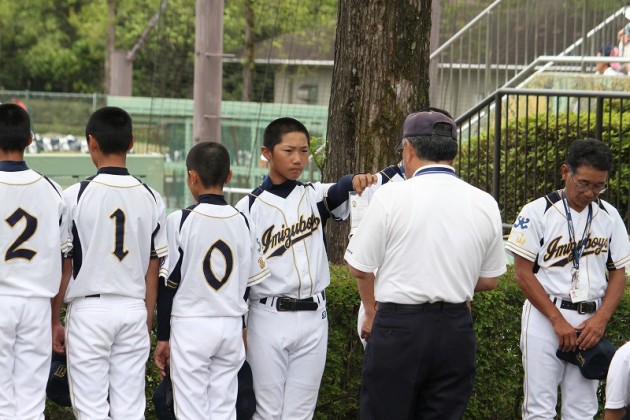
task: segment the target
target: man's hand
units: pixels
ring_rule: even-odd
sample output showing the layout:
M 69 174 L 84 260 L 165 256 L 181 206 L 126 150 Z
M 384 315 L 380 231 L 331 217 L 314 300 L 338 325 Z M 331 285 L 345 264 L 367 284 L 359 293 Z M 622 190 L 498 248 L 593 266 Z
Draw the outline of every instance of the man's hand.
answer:
M 370 186 L 377 182 L 378 180 L 377 176 L 373 174 L 368 173 L 366 174 L 359 174 L 355 175 L 352 179 L 352 184 L 354 191 L 360 195 Z
M 582 351 L 593 347 L 600 341 L 604 334 L 607 323 L 597 313 L 575 328 L 581 332 L 577 340 L 577 345 Z
M 165 370 L 166 366 L 170 363 L 170 346 L 168 341 L 158 341 L 154 353 L 154 360 L 161 374 L 161 377 L 164 378 L 165 374 Z
M 365 315 L 361 326 L 361 330 L 360 337 L 367 341 L 371 333 L 372 328 L 376 312 L 376 308 L 370 308 L 372 309 L 365 308 Z
M 561 316 L 556 319 L 557 320 L 552 321 L 552 325 L 557 336 L 559 341 L 558 348 L 563 351 L 567 352 L 576 350 L 577 346 L 577 333 L 576 329 L 572 326 Z

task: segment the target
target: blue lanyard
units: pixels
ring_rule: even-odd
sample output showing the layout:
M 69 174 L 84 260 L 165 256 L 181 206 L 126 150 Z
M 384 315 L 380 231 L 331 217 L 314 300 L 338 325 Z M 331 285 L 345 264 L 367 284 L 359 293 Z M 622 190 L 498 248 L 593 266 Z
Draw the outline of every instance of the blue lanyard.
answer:
M 578 251 L 578 244 L 575 239 L 575 233 L 572 218 L 565 191 L 562 189 L 562 198 L 566 214 L 570 240 L 574 244 L 572 248 L 573 263 L 573 267 L 575 270 L 579 270 L 579 258 L 584 254 L 590 233 L 590 227 L 592 219 L 592 208 L 590 202 L 589 205 L 587 219 L 584 231 L 582 237 L 580 249 Z

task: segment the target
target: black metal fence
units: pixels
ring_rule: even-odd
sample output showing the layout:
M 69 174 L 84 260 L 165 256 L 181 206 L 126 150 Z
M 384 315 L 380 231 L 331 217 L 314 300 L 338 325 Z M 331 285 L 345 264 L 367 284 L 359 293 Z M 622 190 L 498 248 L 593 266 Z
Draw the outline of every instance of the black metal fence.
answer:
M 492 194 L 499 203 L 504 224 L 511 224 L 524 204 L 549 192 L 563 187 L 560 169 L 565 159 L 567 147 L 573 140 L 589 137 L 601 140 L 610 145 L 614 158 L 614 165 L 609 177 L 609 187 L 600 197 L 617 207 L 627 226 L 630 226 L 630 93 L 610 92 L 501 89 L 456 120 L 459 128 L 459 152 L 456 164 L 460 178 Z

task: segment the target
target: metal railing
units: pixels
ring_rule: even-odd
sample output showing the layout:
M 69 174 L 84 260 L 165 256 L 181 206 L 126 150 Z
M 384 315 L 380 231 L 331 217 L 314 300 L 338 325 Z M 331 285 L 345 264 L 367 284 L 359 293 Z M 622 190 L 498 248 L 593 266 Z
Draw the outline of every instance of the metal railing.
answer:
M 511 224 L 524 204 L 557 189 L 564 188 L 560 168 L 565 159 L 567 147 L 574 140 L 587 137 L 599 139 L 607 143 L 613 152 L 614 162 L 609 179 L 609 187 L 601 197 L 618 209 L 627 226 L 630 227 L 630 160 L 630 93 L 611 92 L 514 89 L 499 90 L 472 109 L 456 119 L 459 130 L 459 151 L 456 165 L 460 178 L 492 194 L 500 205 L 503 223 Z
M 454 115 L 460 115 L 498 89 L 504 87 L 517 87 L 514 78 L 522 79 L 521 72 L 533 73 L 531 65 L 539 56 L 595 56 L 603 44 L 617 45 L 617 32 L 629 21 L 623 16 L 626 9 L 625 2 L 618 0 L 601 0 L 597 2 L 585 0 L 496 0 L 465 25 L 431 54 L 432 65 L 436 68 L 431 87 L 431 104 L 448 110 Z M 554 70 L 553 63 L 549 62 L 545 68 L 535 67 L 534 71 Z M 591 71 L 583 67 L 577 71 Z

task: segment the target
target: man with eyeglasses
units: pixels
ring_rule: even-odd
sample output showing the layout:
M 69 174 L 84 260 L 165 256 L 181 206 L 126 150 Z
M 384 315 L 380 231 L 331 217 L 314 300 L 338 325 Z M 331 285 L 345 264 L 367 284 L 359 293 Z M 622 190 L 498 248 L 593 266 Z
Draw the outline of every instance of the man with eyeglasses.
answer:
M 598 380 L 586 379 L 578 367 L 556 357 L 557 349 L 564 351 L 584 350 L 594 347 L 604 335 L 606 326 L 623 295 L 625 284 L 625 267 L 630 261 L 630 244 L 625 226 L 617 210 L 598 196 L 606 190 L 608 177 L 612 164 L 612 155 L 607 145 L 595 139 L 575 140 L 568 149 L 566 162 L 561 166 L 565 188 L 526 204 L 519 214 L 509 237 L 506 248 L 514 257 L 515 278 L 527 299 L 523 306 L 520 343 L 524 373 L 524 399 L 522 409 L 522 419 L 555 419 L 558 385 L 562 393 L 562 419 L 585 419 L 595 417 L 598 407 L 597 394 Z

